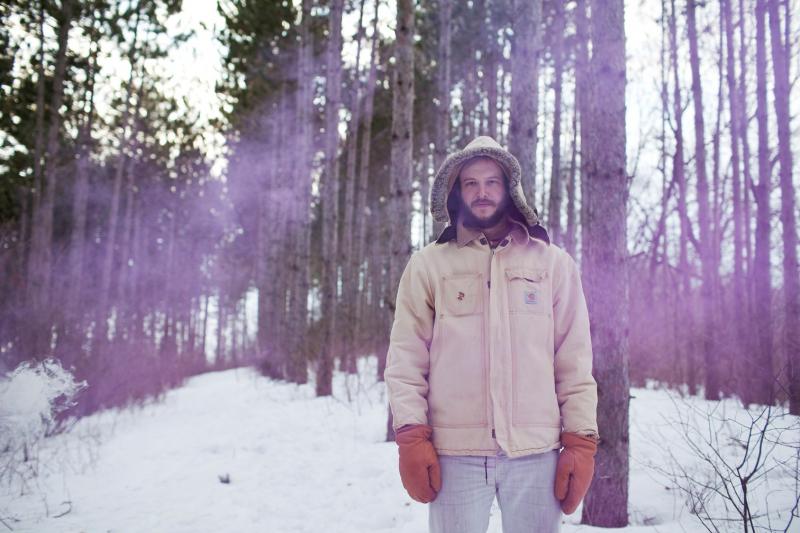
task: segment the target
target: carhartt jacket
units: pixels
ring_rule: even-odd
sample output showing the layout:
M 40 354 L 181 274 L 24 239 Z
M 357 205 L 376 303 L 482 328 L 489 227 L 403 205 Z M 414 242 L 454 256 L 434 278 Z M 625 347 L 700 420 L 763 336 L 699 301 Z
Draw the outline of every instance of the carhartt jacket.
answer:
M 559 448 L 561 431 L 598 434 L 596 418 L 597 392 L 592 372 L 592 353 L 588 313 L 577 265 L 564 250 L 531 234 L 530 227 L 513 220 L 510 234 L 494 250 L 482 233 L 457 225 L 456 238 L 440 239 L 412 255 L 399 282 L 394 320 L 384 375 L 395 428 L 408 424 L 429 424 L 433 427 L 432 441 L 439 455 L 494 455 L 500 446 L 512 458 Z

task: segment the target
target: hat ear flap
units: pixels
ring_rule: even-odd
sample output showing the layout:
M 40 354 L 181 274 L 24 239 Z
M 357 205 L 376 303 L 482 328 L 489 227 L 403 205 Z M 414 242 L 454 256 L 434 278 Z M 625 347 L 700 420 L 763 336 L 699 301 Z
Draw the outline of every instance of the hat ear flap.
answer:
M 527 227 L 529 224 L 527 220 L 518 208 L 514 201 L 508 202 L 507 212 L 509 217 L 521 223 Z
M 462 203 L 459 178 L 456 179 L 447 197 L 446 206 L 450 225 L 455 225 L 458 218 L 458 214 Z

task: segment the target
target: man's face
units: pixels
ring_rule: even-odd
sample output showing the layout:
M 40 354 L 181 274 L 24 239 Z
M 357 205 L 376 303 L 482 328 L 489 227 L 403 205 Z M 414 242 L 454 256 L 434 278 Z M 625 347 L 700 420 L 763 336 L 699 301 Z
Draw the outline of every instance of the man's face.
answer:
M 504 216 L 509 200 L 502 169 L 498 163 L 489 159 L 478 159 L 464 166 L 459 175 L 461 201 L 465 226 L 488 228 L 497 224 Z

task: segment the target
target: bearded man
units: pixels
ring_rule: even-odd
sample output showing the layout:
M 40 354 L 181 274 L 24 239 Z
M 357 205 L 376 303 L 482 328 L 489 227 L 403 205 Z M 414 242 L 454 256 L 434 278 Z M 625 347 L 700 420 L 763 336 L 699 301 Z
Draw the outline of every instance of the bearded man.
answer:
M 596 418 L 597 388 L 591 373 L 592 355 L 588 313 L 577 265 L 567 253 L 550 242 L 536 211 L 526 202 L 521 185 L 519 161 L 490 137 L 477 137 L 462 150 L 450 155 L 437 173 L 431 193 L 431 210 L 435 220 L 449 223 L 437 240 L 411 256 L 398 286 L 395 315 L 384 374 L 395 429 L 402 483 L 413 500 L 429 504 L 429 528 L 432 533 L 486 533 L 493 499 L 499 500 L 504 533 L 557 532 L 563 515 L 573 513 L 588 490 L 593 474 L 598 434 Z

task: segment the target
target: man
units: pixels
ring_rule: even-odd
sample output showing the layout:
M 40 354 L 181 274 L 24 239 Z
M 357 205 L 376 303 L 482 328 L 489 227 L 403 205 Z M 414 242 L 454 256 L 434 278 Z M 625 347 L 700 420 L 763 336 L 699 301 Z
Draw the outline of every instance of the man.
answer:
M 591 373 L 592 357 L 588 314 L 577 266 L 568 254 L 550 242 L 535 210 L 526 203 L 520 182 L 522 174 L 517 159 L 489 137 L 477 137 L 462 150 L 449 156 L 437 173 L 431 193 L 431 211 L 436 220 L 450 223 L 435 242 L 412 255 L 399 284 L 385 377 L 399 452 L 399 465 L 403 485 L 414 500 L 429 504 L 430 532 L 484 533 L 488 527 L 490 506 L 496 496 L 501 510 L 504 533 L 553 532 L 559 529 L 562 513 L 573 513 L 591 484 L 598 433 L 596 421 L 597 390 Z

